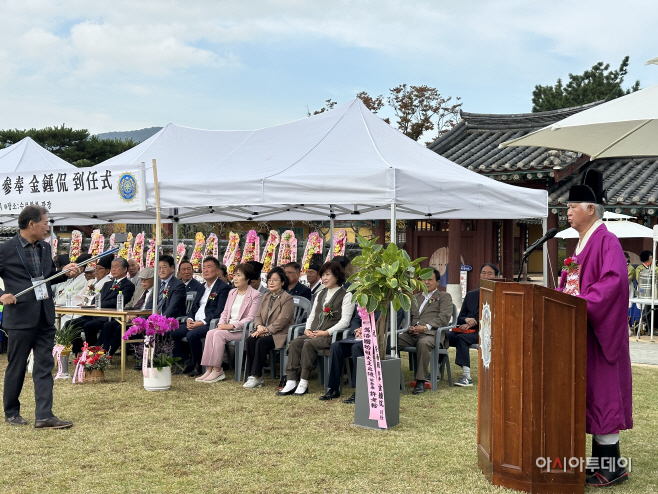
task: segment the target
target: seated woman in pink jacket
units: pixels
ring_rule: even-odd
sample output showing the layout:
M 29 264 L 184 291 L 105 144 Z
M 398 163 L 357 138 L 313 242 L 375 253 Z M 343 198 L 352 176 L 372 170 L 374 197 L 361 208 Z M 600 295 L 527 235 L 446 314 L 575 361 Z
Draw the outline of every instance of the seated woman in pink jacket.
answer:
M 234 268 L 233 283 L 235 288 L 230 291 L 217 327 L 207 333 L 201 364 L 207 367 L 206 373 L 196 379 L 196 381 L 211 383 L 220 381 L 226 378 L 221 366 L 226 343 L 232 341 L 241 339 L 243 326 L 253 320 L 259 308 L 262 294 L 250 286 L 250 282 L 257 277 L 254 268 L 248 264 L 239 264 Z

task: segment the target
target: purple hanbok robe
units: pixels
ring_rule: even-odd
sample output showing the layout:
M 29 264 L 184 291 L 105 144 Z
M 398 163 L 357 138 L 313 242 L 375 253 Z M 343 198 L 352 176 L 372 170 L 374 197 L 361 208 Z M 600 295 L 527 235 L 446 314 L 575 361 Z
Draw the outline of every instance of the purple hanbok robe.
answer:
M 587 371 L 586 402 L 586 433 L 602 435 L 617 433 L 621 430 L 632 428 L 632 381 L 629 349 L 628 310 L 629 288 L 626 261 L 622 248 L 616 236 L 608 231 L 605 225 L 600 225 L 591 235 L 581 253 L 575 256 L 580 267 L 580 296 L 587 301 Z M 559 290 L 564 286 L 567 273 L 563 270 Z

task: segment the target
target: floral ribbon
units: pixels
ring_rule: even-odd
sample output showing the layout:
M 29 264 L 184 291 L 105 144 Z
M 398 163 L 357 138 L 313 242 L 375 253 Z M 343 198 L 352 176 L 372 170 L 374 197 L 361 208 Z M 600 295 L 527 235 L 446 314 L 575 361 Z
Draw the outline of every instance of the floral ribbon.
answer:
M 57 379 L 61 377 L 63 377 L 61 359 L 60 361 L 61 354 L 64 348 L 64 346 L 60 344 L 56 344 L 53 349 L 52 354 L 57 360 L 58 367 L 58 371 L 55 377 L 55 379 Z
M 329 262 L 333 257 L 342 256 L 345 254 L 345 243 L 347 238 L 346 229 L 337 229 L 334 234 L 334 245 L 333 256 L 330 250 L 328 254 L 325 262 Z
M 380 428 L 387 429 L 383 384 L 376 332 L 375 331 L 375 322 L 374 313 L 368 313 L 366 309 L 359 306 L 358 313 L 362 320 L 362 334 L 366 372 L 369 407 L 370 412 L 368 417 L 372 420 L 377 420 Z
M 282 266 L 290 262 L 296 261 L 296 241 L 294 233 L 292 230 L 286 230 L 281 236 L 281 242 L 279 248 L 279 252 L 278 256 L 277 265 Z M 294 253 L 295 259 L 293 259 L 293 251 Z M 294 252 L 293 247 L 295 247 Z
M 317 232 L 313 232 L 309 235 L 302 260 L 302 264 L 301 275 L 306 274 L 310 263 L 311 258 L 313 254 L 321 254 L 323 247 L 323 240 Z
M 223 258 L 224 263 L 227 267 L 227 274 L 230 280 L 232 279 L 234 270 L 237 265 L 240 261 L 241 255 L 239 247 L 239 242 L 240 238 L 238 233 L 233 232 L 229 232 L 229 242 Z
M 176 248 L 177 252 L 176 267 L 178 271 L 178 269 L 182 260 L 185 255 L 186 251 L 186 247 L 184 242 L 180 242 L 177 246 Z
M 271 230 L 261 259 L 260 261 L 263 265 L 262 272 L 267 274 L 275 265 L 275 252 L 280 242 L 280 236 L 276 230 Z
M 255 230 L 249 230 L 246 237 L 245 246 L 244 244 L 243 262 L 252 261 L 259 261 L 260 257 L 260 240 Z
M 196 272 L 199 272 L 201 268 L 201 263 L 205 241 L 205 237 L 202 232 L 197 232 L 195 236 L 195 246 L 192 253 L 191 259 L 190 259 L 193 266 L 193 270 Z
M 204 257 L 208 257 L 210 256 L 218 258 L 218 239 L 216 233 L 212 233 L 207 237 Z
M 73 376 L 72 383 L 75 383 L 77 377 L 78 382 L 81 383 L 83 382 L 83 373 L 87 356 L 88 344 L 86 341 L 83 345 L 82 350 L 75 369 Z
M 153 352 L 150 351 L 151 343 L 155 343 L 155 339 L 150 336 L 151 335 L 146 335 L 144 339 L 143 351 L 142 366 L 143 377 L 156 377 L 153 366 Z M 149 376 L 149 369 L 148 365 L 149 361 L 149 354 L 150 356 L 150 374 L 152 375 Z

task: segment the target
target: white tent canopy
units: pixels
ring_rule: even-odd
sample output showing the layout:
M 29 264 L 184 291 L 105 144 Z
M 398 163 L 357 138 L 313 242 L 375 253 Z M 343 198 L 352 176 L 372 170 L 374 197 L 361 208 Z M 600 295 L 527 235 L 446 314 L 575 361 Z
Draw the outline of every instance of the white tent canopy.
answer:
M 658 141 L 655 137 L 658 131 L 658 84 L 647 88 L 610 101 L 573 115 L 552 125 L 522 137 L 502 143 L 500 147 L 515 146 L 534 146 L 569 150 L 589 155 L 591 159 L 624 156 L 658 156 Z
M 42 147 L 29 137 L 26 137 L 20 141 L 0 150 L 0 173 L 9 173 L 24 172 L 41 171 L 57 169 L 75 169 L 76 167 Z
M 183 222 L 249 220 L 326 219 L 332 212 L 337 219 L 380 219 L 388 217 L 391 204 L 397 205 L 397 219 L 433 218 L 513 219 L 547 217 L 547 191 L 517 187 L 495 181 L 455 164 L 405 136 L 370 112 L 359 99 L 355 99 L 328 112 L 282 125 L 253 131 L 212 131 L 187 128 L 169 124 L 145 142 L 97 166 L 145 163 L 148 169 L 156 158 L 163 216 L 174 215 Z M 147 171 L 147 204 L 154 207 L 153 175 Z

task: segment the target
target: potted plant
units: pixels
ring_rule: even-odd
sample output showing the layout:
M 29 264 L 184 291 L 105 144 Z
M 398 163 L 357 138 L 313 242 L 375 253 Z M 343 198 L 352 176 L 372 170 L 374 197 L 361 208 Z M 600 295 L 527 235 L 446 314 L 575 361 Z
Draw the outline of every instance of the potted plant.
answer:
M 421 268 L 420 263 L 426 258 L 419 258 L 412 261 L 406 251 L 400 249 L 392 242 L 385 248 L 380 244 L 376 244 L 378 238 L 368 240 L 357 234 L 358 241 L 363 253 L 353 259 L 352 264 L 359 270 L 347 280 L 352 282 L 348 290 L 352 292 L 354 300 L 369 313 L 379 310 L 380 315 L 376 322 L 376 334 L 379 352 L 378 357 L 381 363 L 384 392 L 386 399 L 386 415 L 389 426 L 397 424 L 399 413 L 399 398 L 401 367 L 399 358 L 386 358 L 386 339 L 390 323 L 390 306 L 396 312 L 400 309 L 406 311 L 410 309 L 414 293 L 421 290 L 427 294 L 427 288 L 421 280 L 431 278 L 432 268 Z M 357 365 L 357 392 L 355 412 L 355 424 L 378 429 L 377 421 L 368 419 L 370 408 L 363 359 L 359 358 Z
M 126 332 L 123 337 L 127 341 L 136 335 L 144 333 L 144 343 L 136 346 L 135 350 L 137 359 L 141 354 L 142 368 L 144 379 L 144 388 L 149 391 L 164 391 L 169 389 L 171 385 L 171 367 L 175 365 L 179 366 L 180 358 L 170 356 L 173 349 L 173 340 L 170 333 L 179 327 L 179 322 L 175 319 L 156 314 L 152 314 L 148 319 L 140 318 L 135 318 L 131 327 Z
M 85 356 L 84 360 L 82 355 L 73 361 L 74 363 L 84 365 L 83 378 L 83 382 L 94 383 L 104 382 L 104 369 L 111 364 L 112 356 L 108 355 L 102 347 L 94 346 L 92 347 L 83 348 L 82 352 Z
M 57 330 L 55 334 L 55 346 L 53 349 L 53 355 L 57 360 L 58 371 L 54 379 L 68 378 L 72 377 L 68 374 L 68 366 L 69 356 L 72 350 L 72 341 L 81 334 L 81 327 L 76 324 L 69 324 L 68 326 L 64 326 Z

